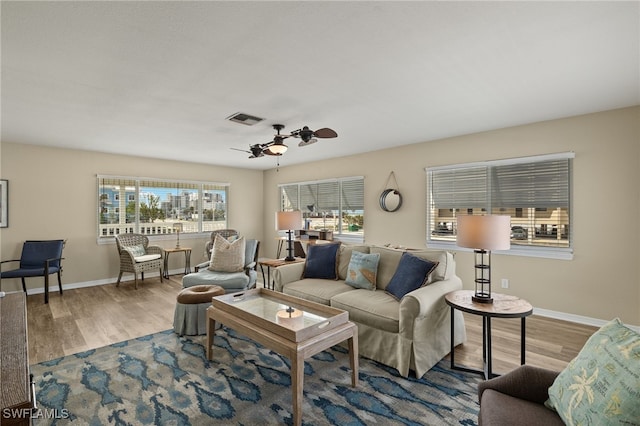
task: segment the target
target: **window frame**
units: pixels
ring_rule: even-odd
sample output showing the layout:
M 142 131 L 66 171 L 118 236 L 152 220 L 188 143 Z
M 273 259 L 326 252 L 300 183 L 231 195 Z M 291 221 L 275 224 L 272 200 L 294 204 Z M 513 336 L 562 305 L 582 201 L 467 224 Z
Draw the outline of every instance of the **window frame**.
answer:
M 360 233 L 355 233 L 333 232 L 333 237 L 337 240 L 361 243 L 364 242 L 365 234 L 364 220 L 365 216 L 364 200 L 365 188 L 364 189 L 365 180 L 364 176 L 350 176 L 348 177 L 334 178 L 278 184 L 278 195 L 279 199 L 278 203 L 280 211 L 293 209 L 297 208 L 303 212 L 303 217 L 307 210 L 300 208 L 301 198 L 301 187 L 311 185 L 333 183 L 337 183 L 339 193 L 332 196 L 337 198 L 339 204 L 338 215 L 338 228 L 342 230 L 343 224 L 343 216 L 346 210 L 342 208 L 345 197 L 343 194 L 343 186 L 345 182 L 362 181 L 362 193 L 358 195 L 362 201 L 362 225 Z M 296 193 L 297 199 L 293 207 L 284 205 L 283 191 L 285 187 L 291 187 L 297 185 Z
M 455 164 L 442 166 L 426 167 L 426 243 L 427 247 L 451 250 L 470 251 L 467 249 L 458 247 L 455 241 L 438 239 L 432 233 L 436 231 L 434 213 L 437 209 L 433 197 L 432 180 L 432 172 L 445 171 L 453 171 L 457 169 L 487 168 L 487 170 L 493 167 L 521 165 L 561 160 L 568 160 L 567 179 L 567 188 L 568 196 L 566 209 L 568 216 L 567 247 L 559 247 L 530 244 L 511 244 L 510 250 L 495 252 L 501 254 L 569 260 L 573 259 L 574 246 L 573 207 L 573 161 L 575 157 L 575 152 L 565 152 L 559 153 L 515 158 Z M 484 194 L 479 197 L 486 199 L 486 206 L 480 210 L 484 212 L 494 212 L 500 209 L 507 209 L 504 205 L 492 203 L 492 194 L 491 179 L 487 178 Z M 522 213 L 522 209 L 510 207 L 514 212 L 512 219 L 517 217 L 518 212 Z M 452 235 L 455 235 L 455 229 L 451 229 Z M 492 176 L 490 171 L 487 171 L 487 176 Z M 529 207 L 537 211 L 539 207 Z M 455 212 L 451 217 L 455 219 Z M 465 210 L 464 214 L 469 214 Z
M 158 223 L 159 232 L 150 233 L 141 232 L 141 228 L 149 225 L 140 221 L 140 203 L 144 201 L 145 197 L 141 195 L 141 189 L 146 187 L 150 184 L 157 184 L 159 189 L 177 191 L 175 197 L 182 197 L 179 191 L 188 191 L 197 192 L 196 211 L 197 219 L 189 222 L 196 224 L 196 232 L 190 232 L 186 229 L 181 232 L 181 238 L 199 238 L 209 235 L 212 229 L 223 229 L 228 228 L 229 183 L 142 177 L 118 175 L 105 175 L 97 174 L 96 179 L 97 200 L 96 221 L 96 235 L 98 244 L 107 244 L 115 242 L 115 236 L 124 233 L 142 233 L 152 240 L 167 240 L 176 238 L 173 228 L 173 223 L 178 221 L 185 223 L 184 219 L 171 219 L 167 222 Z M 204 220 L 204 205 L 203 201 L 205 194 L 224 189 L 224 199 L 225 213 L 224 221 L 210 221 Z M 135 203 L 135 211 L 132 222 L 121 223 L 122 217 L 115 223 L 102 223 L 101 216 L 104 212 L 103 200 L 112 201 L 117 204 L 111 207 L 114 213 L 119 215 L 123 198 L 125 206 L 131 202 Z M 130 185 L 134 190 L 124 192 L 122 197 L 115 194 L 111 197 L 105 187 L 110 185 Z M 113 184 L 105 184 L 104 180 L 112 180 Z

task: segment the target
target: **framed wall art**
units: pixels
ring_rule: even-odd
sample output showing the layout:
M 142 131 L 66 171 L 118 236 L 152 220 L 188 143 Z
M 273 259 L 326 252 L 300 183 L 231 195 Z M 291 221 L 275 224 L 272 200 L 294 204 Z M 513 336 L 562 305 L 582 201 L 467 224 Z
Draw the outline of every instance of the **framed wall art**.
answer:
M 0 228 L 4 228 L 8 227 L 8 180 L 0 179 Z

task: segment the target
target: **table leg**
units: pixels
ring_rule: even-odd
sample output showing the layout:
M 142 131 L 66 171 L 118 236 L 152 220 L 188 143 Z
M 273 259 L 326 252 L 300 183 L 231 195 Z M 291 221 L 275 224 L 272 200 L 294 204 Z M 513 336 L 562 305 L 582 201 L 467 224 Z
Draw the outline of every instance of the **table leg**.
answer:
M 486 350 L 485 348 L 486 356 L 486 360 L 485 379 L 487 380 L 493 377 L 492 370 L 492 364 L 491 341 L 491 318 L 488 316 L 486 316 Z
M 263 280 L 263 287 L 266 288 L 267 288 L 265 279 L 264 266 L 265 265 L 260 264 L 261 271 Z
M 526 317 L 522 317 L 521 322 L 521 365 L 525 364 L 526 349 L 525 338 L 526 335 L 525 330 L 525 321 Z
M 358 344 L 358 335 L 357 328 L 354 327 L 353 336 L 352 338 L 348 339 L 348 345 L 350 357 L 350 363 L 352 374 L 352 385 L 354 388 L 357 387 L 359 378 L 359 367 Z
M 303 388 L 304 372 L 304 358 L 299 352 L 291 358 L 291 371 L 293 418 L 293 425 L 301 425 L 302 421 Z
M 215 331 L 215 320 L 212 318 L 208 317 L 207 324 L 207 339 L 206 356 L 208 360 L 212 360 L 212 347 L 214 339 Z
M 190 262 L 191 250 L 185 250 L 185 275 L 191 273 Z
M 451 311 L 450 316 L 451 314 L 450 323 L 450 355 L 451 369 L 454 369 L 455 364 L 454 357 L 455 348 L 454 347 L 454 333 L 455 321 L 454 308 L 452 307 L 450 309 Z
M 273 290 L 275 289 L 275 285 L 272 286 L 272 283 L 270 277 L 270 273 L 271 267 L 269 266 L 267 266 L 267 283 L 266 288 Z
M 165 278 L 169 278 L 168 266 L 169 262 L 169 252 L 165 252 L 164 260 L 163 277 Z

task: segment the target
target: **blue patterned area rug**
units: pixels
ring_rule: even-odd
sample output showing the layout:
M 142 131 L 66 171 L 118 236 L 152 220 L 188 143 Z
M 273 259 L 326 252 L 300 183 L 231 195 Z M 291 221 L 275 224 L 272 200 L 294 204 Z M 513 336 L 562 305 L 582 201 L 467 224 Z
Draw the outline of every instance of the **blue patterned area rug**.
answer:
M 206 336 L 179 337 L 170 330 L 30 366 L 36 381 L 39 418 L 33 422 L 37 426 L 50 424 L 97 425 L 207 425 L 211 424 L 242 425 L 292 424 L 292 411 L 289 360 L 226 327 L 216 333 L 213 362 L 207 361 L 203 344 Z M 360 357 L 359 386 L 352 389 L 347 349 L 337 345 L 305 361 L 303 425 L 476 425 L 478 409 L 476 392 L 479 376 L 449 370 L 447 361 L 442 361 L 420 379 L 399 377 L 396 370 Z

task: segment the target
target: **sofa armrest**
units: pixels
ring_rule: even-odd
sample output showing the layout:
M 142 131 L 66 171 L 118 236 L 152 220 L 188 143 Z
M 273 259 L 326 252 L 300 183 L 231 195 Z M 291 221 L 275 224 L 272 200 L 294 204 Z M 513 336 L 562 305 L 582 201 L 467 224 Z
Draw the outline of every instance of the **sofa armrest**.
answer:
M 551 386 L 559 373 L 554 371 L 528 365 L 522 365 L 504 375 L 482 382 L 478 384 L 478 396 L 481 401 L 483 390 L 491 389 L 516 398 L 542 404 L 548 399 L 548 390 Z
M 275 285 L 275 290 L 281 292 L 282 292 L 284 285 L 291 282 L 297 281 L 301 279 L 305 264 L 306 263 L 294 263 L 277 267 L 278 268 L 272 268 L 271 274 L 273 278 Z
M 401 328 L 403 322 L 412 321 L 417 318 L 428 315 L 435 309 L 439 309 L 444 302 L 444 295 L 450 292 L 462 289 L 462 284 L 460 279 L 455 275 L 452 279 L 437 281 L 428 285 L 419 288 L 409 293 L 403 297 L 400 303 L 400 318 Z

